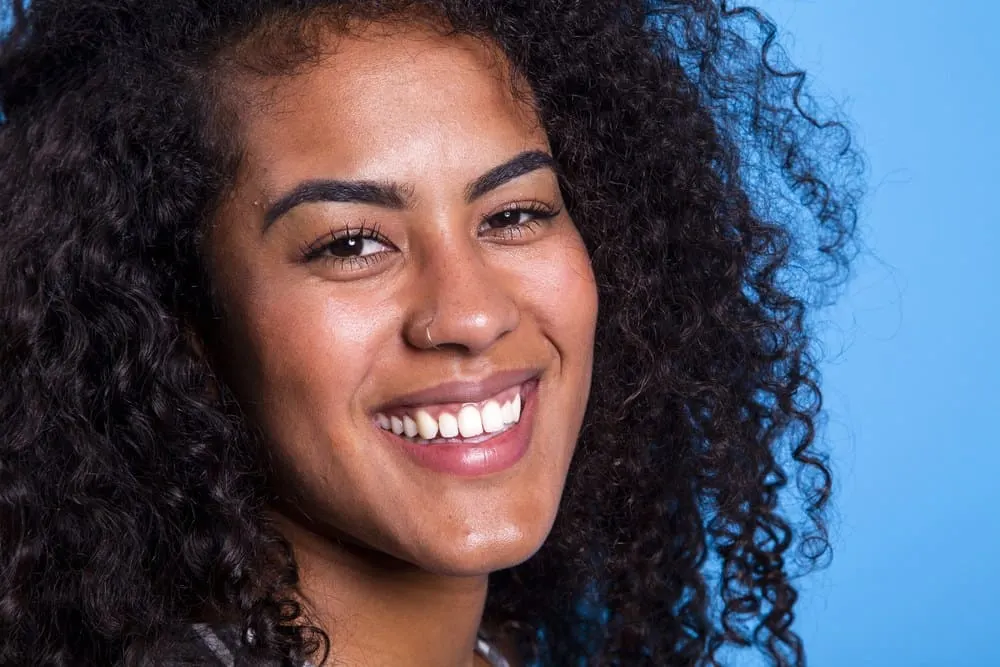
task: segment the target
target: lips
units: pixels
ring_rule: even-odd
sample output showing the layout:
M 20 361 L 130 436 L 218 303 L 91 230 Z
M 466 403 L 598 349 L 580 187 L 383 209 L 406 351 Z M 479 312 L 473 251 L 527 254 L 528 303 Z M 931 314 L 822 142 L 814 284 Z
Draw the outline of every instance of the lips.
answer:
M 401 435 L 373 426 L 381 434 L 388 445 L 395 448 L 417 465 L 433 472 L 462 477 L 476 478 L 503 472 L 515 466 L 526 454 L 531 447 L 539 399 L 539 380 L 531 379 L 516 387 L 523 403 L 520 418 L 500 431 L 467 438 L 438 438 L 427 440 Z

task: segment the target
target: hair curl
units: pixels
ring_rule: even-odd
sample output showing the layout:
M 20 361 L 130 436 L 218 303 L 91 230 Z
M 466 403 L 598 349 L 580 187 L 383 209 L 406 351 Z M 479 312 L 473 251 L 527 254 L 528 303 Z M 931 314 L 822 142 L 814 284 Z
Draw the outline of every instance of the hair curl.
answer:
M 0 665 L 140 664 L 168 644 L 174 628 L 193 620 L 221 621 L 255 634 L 248 655 L 288 660 L 328 644 L 295 601 L 296 567 L 289 545 L 262 517 L 269 493 L 254 429 L 192 340 L 192 332 L 211 333 L 216 307 L 200 253 L 203 230 L 232 181 L 238 156 L 218 75 L 240 51 L 270 71 L 283 72 L 309 60 L 311 20 L 320 15 L 371 20 L 425 7 L 448 29 L 493 40 L 529 84 L 559 164 L 566 201 L 590 251 L 601 294 L 593 389 L 559 517 L 549 539 L 534 559 L 492 577 L 484 623 L 509 635 L 528 659 L 552 665 L 717 665 L 721 647 L 757 645 L 776 665 L 803 665 L 803 644 L 791 628 L 796 594 L 788 560 L 797 541 L 808 560 L 822 557 L 828 549 L 822 514 L 831 492 L 831 472 L 813 443 L 821 398 L 807 317 L 813 302 L 804 287 L 840 284 L 852 255 L 861 163 L 841 122 L 818 122 L 803 91 L 804 74 L 775 61 L 774 26 L 756 11 L 703 0 L 439 0 L 435 2 L 265 0 L 52 0 L 7 1 L 8 28 L 0 56 L 0 361 L 5 380 L 0 402 Z M 809 521 L 800 534 L 778 503 L 793 474 Z

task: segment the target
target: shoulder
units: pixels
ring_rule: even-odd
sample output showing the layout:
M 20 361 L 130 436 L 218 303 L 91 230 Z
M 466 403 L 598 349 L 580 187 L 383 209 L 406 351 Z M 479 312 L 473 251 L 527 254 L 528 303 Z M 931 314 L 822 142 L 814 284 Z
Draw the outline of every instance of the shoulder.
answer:
M 235 667 L 235 656 L 238 652 L 240 642 L 235 628 L 231 626 L 214 627 L 204 623 L 197 623 L 190 626 L 187 635 L 187 641 L 191 644 L 192 650 L 198 651 L 203 658 L 210 658 L 227 667 Z
M 216 626 L 203 623 L 194 623 L 179 631 L 163 644 L 163 649 L 148 663 L 150 667 L 225 667 L 284 667 L 278 662 L 249 659 L 242 649 L 243 643 L 237 628 L 227 625 Z
M 524 662 L 517 656 L 518 652 L 514 643 L 510 638 L 502 634 L 491 634 L 481 631 L 478 637 L 476 651 L 491 667 L 524 667 Z

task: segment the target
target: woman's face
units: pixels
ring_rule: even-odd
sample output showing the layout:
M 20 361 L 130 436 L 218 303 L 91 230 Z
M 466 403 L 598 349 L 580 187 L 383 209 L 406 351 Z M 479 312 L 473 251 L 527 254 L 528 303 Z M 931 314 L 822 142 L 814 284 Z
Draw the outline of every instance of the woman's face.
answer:
M 239 94 L 244 158 L 234 194 L 224 205 L 209 236 L 209 257 L 225 313 L 225 349 L 219 350 L 227 378 L 265 433 L 275 464 L 279 514 L 310 531 L 385 553 L 431 572 L 478 575 L 522 562 L 540 547 L 553 522 L 585 408 L 590 381 L 597 298 L 588 255 L 562 201 L 546 135 L 533 110 L 513 96 L 503 60 L 477 40 L 385 27 L 330 41 L 329 57 L 291 77 L 231 82 Z

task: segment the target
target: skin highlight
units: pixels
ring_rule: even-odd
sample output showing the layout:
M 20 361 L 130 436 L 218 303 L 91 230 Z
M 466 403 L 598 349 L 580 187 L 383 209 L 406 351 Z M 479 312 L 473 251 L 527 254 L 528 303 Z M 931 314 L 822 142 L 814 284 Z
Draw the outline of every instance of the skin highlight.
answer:
M 330 56 L 277 84 L 267 81 L 269 102 L 241 120 L 242 145 L 245 147 L 236 188 L 221 210 L 207 242 L 225 319 L 227 348 L 216 353 L 252 409 L 273 454 L 281 502 L 272 509 L 279 529 L 292 543 L 302 576 L 300 588 L 317 621 L 343 640 L 338 645 L 337 659 L 369 664 L 467 665 L 487 594 L 488 573 L 525 561 L 549 534 L 588 398 L 598 297 L 588 255 L 561 198 L 556 172 L 543 165 L 513 178 L 484 179 L 521 155 L 551 152 L 534 110 L 514 96 L 504 63 L 478 39 L 438 36 L 418 29 L 385 30 L 383 25 L 349 37 L 331 36 Z M 372 421 L 377 406 L 430 385 L 525 368 L 539 376 L 531 443 L 523 458 L 508 470 L 467 479 L 420 468 L 388 443 Z M 266 210 L 300 184 L 335 178 L 338 182 L 393 184 L 401 202 L 306 201 L 267 221 Z M 363 244 L 346 262 L 341 240 L 328 238 L 376 228 L 380 239 L 354 240 Z M 303 258 L 303 248 L 340 243 L 316 258 Z

